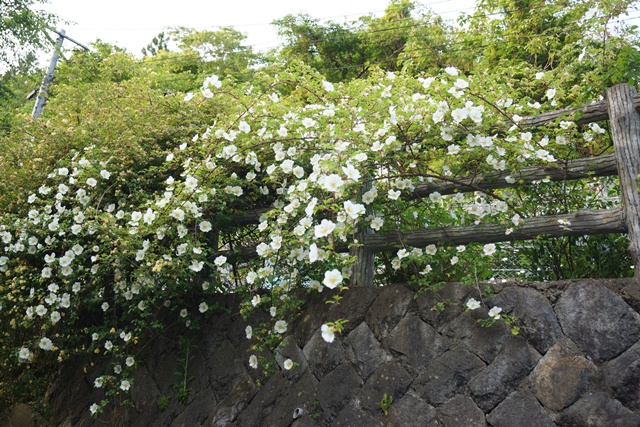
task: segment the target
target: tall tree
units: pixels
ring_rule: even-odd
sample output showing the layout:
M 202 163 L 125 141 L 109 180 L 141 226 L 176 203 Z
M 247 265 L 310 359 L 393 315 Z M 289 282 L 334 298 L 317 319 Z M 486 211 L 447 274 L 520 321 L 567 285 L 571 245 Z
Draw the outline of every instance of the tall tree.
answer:
M 152 40 L 146 47 L 142 48 L 142 53 L 145 57 L 148 56 L 154 56 L 163 51 L 169 51 L 168 45 L 171 39 L 163 31 L 153 38 Z
M 250 46 L 245 45 L 246 35 L 230 27 L 224 27 L 214 31 L 205 30 L 201 31 L 183 27 L 171 29 L 170 35 L 177 43 L 179 48 L 183 54 L 192 58 L 192 62 L 198 63 L 198 69 L 201 74 L 215 74 L 221 77 L 231 75 L 242 80 L 246 80 L 250 74 L 249 67 L 256 61 L 257 57 Z
M 43 29 L 54 25 L 59 20 L 55 15 L 35 8 L 36 4 L 45 4 L 48 0 L 1 0 L 0 5 L 0 63 L 10 65 L 30 59 L 30 54 L 46 46 L 53 41 Z
M 285 39 L 287 43 L 280 51 L 280 56 L 287 63 L 293 60 L 301 60 L 326 75 L 330 81 L 343 81 L 362 76 L 366 70 L 365 59 L 365 51 L 355 26 L 350 24 L 341 24 L 330 21 L 322 25 L 319 20 L 305 14 L 298 15 L 288 15 L 278 20 L 273 21 L 279 35 Z

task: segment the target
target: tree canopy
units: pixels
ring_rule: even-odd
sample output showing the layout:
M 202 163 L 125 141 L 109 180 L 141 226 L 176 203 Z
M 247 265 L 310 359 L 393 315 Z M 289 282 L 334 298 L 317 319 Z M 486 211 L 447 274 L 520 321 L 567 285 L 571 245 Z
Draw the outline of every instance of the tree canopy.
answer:
M 56 16 L 35 8 L 37 4 L 46 3 L 47 0 L 5 0 L 0 5 L 0 40 L 0 62 L 8 65 L 17 64 L 24 61 L 31 61 L 36 50 L 48 46 L 52 41 L 46 33 L 46 28 L 53 26 L 58 20 Z

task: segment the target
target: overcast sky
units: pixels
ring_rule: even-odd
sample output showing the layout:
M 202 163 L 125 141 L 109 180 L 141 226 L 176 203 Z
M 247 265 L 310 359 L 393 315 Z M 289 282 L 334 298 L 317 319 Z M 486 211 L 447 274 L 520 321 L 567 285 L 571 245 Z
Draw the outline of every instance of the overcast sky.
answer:
M 183 0 L 167 2 L 155 0 L 118 0 L 98 1 L 76 0 L 51 0 L 45 8 L 61 17 L 64 21 L 71 21 L 76 24 L 61 24 L 67 35 L 81 43 L 88 44 L 99 38 L 103 41 L 115 44 L 136 55 L 163 29 L 176 26 L 214 30 L 221 26 L 231 26 L 248 35 L 247 43 L 257 50 L 264 50 L 278 46 L 281 42 L 269 22 L 289 14 L 307 13 L 315 18 L 327 19 L 339 22 L 356 19 L 360 16 L 372 13 L 377 16 L 381 16 L 389 2 L 388 0 L 213 0 Z M 422 4 L 426 5 L 447 20 L 453 20 L 462 12 L 472 13 L 475 0 L 421 0 Z M 65 41 L 65 47 L 70 48 L 70 42 Z

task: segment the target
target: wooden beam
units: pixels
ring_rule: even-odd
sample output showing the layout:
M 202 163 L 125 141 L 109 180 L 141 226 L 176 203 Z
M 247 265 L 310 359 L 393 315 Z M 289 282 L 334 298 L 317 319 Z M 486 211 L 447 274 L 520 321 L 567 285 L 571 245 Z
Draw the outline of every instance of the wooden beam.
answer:
M 428 228 L 405 232 L 388 232 L 366 236 L 365 245 L 371 252 L 393 251 L 405 247 L 424 247 L 428 245 L 444 242 L 455 244 L 482 243 L 493 243 L 505 241 L 514 241 L 529 240 L 541 235 L 546 235 L 552 237 L 615 233 L 625 233 L 627 229 L 624 219 L 623 209 L 619 207 L 614 209 L 602 210 L 581 210 L 572 214 L 544 216 L 523 219 L 521 225 L 513 230 L 510 234 L 506 234 L 506 230 L 509 226 L 497 224 L 486 224 L 441 228 Z M 566 221 L 570 223 L 565 230 L 558 221 Z
M 640 178 L 640 116 L 635 108 L 634 101 L 638 96 L 636 89 L 625 83 L 611 87 L 607 92 L 611 132 L 618 166 L 621 196 L 624 208 L 625 218 L 630 240 L 629 251 L 633 259 L 636 278 L 640 278 L 640 197 L 638 185 Z
M 608 120 L 610 116 L 610 111 L 607 98 L 603 100 L 587 105 L 581 108 L 561 110 L 542 114 L 537 116 L 525 118 L 519 124 L 525 127 L 539 127 L 547 124 L 552 123 L 561 118 L 570 121 L 574 121 L 578 124 L 586 124 L 594 122 Z M 634 108 L 640 112 L 640 94 L 635 93 L 631 97 L 631 102 Z
M 417 184 L 410 198 L 424 198 L 436 191 L 442 195 L 479 190 L 488 190 L 521 186 L 536 180 L 548 179 L 552 181 L 559 181 L 581 179 L 591 177 L 612 176 L 617 175 L 617 167 L 615 154 L 610 154 L 597 157 L 572 160 L 565 165 L 551 164 L 544 166 L 534 166 L 526 167 L 516 172 L 505 172 L 501 171 L 483 174 L 472 177 L 453 178 L 449 181 L 439 180 L 434 180 L 430 183 Z M 508 183 L 504 177 L 509 176 L 515 179 L 516 183 Z

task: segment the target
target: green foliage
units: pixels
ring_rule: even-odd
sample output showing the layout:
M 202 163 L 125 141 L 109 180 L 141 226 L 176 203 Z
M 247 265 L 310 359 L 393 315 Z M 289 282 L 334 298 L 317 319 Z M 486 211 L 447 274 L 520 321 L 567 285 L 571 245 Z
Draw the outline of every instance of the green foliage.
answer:
M 53 42 L 46 32 L 46 27 L 53 27 L 59 19 L 55 15 L 36 9 L 37 4 L 46 3 L 46 0 L 3 0 L 0 4 L 0 56 L 0 64 L 15 65 L 23 61 L 40 49 L 49 47 Z
M 605 125 L 579 126 L 567 119 L 536 131 L 521 127 L 521 118 L 597 99 L 610 81 L 633 77 L 635 37 L 623 31 L 609 54 L 598 35 L 617 10 L 599 7 L 592 21 L 579 4 L 483 2 L 481 11 L 501 10 L 490 23 L 478 13 L 468 18 L 472 34 L 441 26 L 439 20 L 406 1 L 397 1 L 379 18 L 367 17 L 353 24 L 324 24 L 305 16 L 283 18 L 277 25 L 289 41 L 281 60 L 260 71 L 246 72 L 256 57 L 243 45 L 244 35 L 228 28 L 216 32 L 175 29 L 180 52 L 162 50 L 159 37 L 155 54 L 138 60 L 113 46 L 98 42 L 91 53 L 77 53 L 61 68 L 43 117 L 36 122 L 18 115 L 2 143 L 0 162 L 0 331 L 0 404 L 38 400 L 57 365 L 72 357 L 101 358 L 105 373 L 93 381 L 106 397 L 89 408 L 95 414 L 130 389 L 136 357 L 145 345 L 168 327 L 195 331 L 207 317 L 214 294 L 235 292 L 241 299 L 240 312 L 250 324 L 246 331 L 252 354 L 247 364 L 266 376 L 278 369 L 272 357 L 307 299 L 321 297 L 331 303 L 333 316 L 321 327 L 322 338 L 331 342 L 347 322 L 339 316 L 339 301 L 348 290 L 354 257 L 347 252 L 360 244 L 363 230 L 398 235 L 423 228 L 491 224 L 513 233 L 526 217 L 614 207 L 619 203 L 610 179 L 598 178 L 552 184 L 541 180 L 523 188 L 441 195 L 433 190 L 427 198 L 417 199 L 412 190 L 436 180 L 454 183 L 488 172 L 514 174 L 527 165 L 553 167 L 572 159 L 612 151 Z M 405 244 L 376 257 L 377 280 L 383 284 L 412 279 L 427 290 L 447 281 L 461 281 L 481 288 L 513 246 L 505 244 L 455 245 L 445 241 L 422 248 Z M 543 239 L 519 247 L 522 269 L 541 271 L 541 278 L 579 274 L 626 275 L 629 263 L 617 267 L 610 259 L 621 260 L 624 239 L 610 236 L 556 240 L 552 247 Z M 193 343 L 181 339 L 178 401 L 188 399 Z M 494 307 L 486 324 L 504 320 L 517 333 L 516 320 Z M 525 29 L 520 20 L 550 38 L 547 46 Z M 428 60 L 412 54 L 407 47 L 439 52 Z M 579 31 L 581 46 L 565 46 L 577 37 Z M 621 61 L 613 52 L 628 52 Z
M 376 405 L 380 407 L 383 412 L 383 413 L 386 417 L 388 415 L 388 411 L 390 407 L 393 402 L 393 397 L 392 395 L 388 395 L 385 393 L 382 398 L 381 401 L 376 403 Z
M 190 58 L 193 65 L 197 66 L 198 71 L 196 74 L 200 81 L 206 76 L 213 74 L 221 77 L 232 76 L 241 81 L 247 81 L 251 75 L 250 67 L 256 63 L 257 55 L 253 53 L 252 48 L 244 44 L 246 35 L 230 27 L 223 27 L 215 31 L 199 31 L 183 27 L 173 28 L 170 34 L 176 40 L 181 51 L 181 56 L 185 59 Z
M 158 55 L 162 51 L 169 51 L 168 45 L 170 41 L 170 39 L 164 32 L 160 32 L 157 36 L 155 36 L 152 40 L 147 46 L 142 49 L 142 54 L 145 56 L 154 56 Z
M 25 120 L 25 117 L 31 113 L 34 103 L 34 99 L 27 99 L 28 95 L 39 88 L 42 78 L 41 74 L 33 70 L 33 65 L 27 61 L 19 66 L 15 66 L 5 71 L 0 77 L 0 136 L 5 136 L 10 134 L 11 130 Z
M 288 15 L 273 22 L 277 29 L 279 35 L 287 41 L 287 45 L 283 47 L 279 55 L 287 63 L 294 61 L 303 61 L 315 69 L 323 72 L 330 81 L 343 81 L 362 76 L 366 70 L 365 62 L 365 53 L 359 37 L 350 25 L 343 25 L 332 22 L 322 25 L 319 19 L 315 19 L 307 15 Z
M 162 411 L 166 410 L 170 404 L 171 400 L 172 399 L 168 396 L 163 396 L 159 398 L 157 402 L 158 406 L 158 408 Z
M 191 393 L 191 388 L 187 385 L 196 378 L 188 374 L 189 366 L 195 357 L 193 353 L 197 348 L 197 346 L 192 339 L 180 335 L 178 343 L 178 356 L 177 361 L 180 369 L 174 373 L 178 378 L 178 382 L 175 386 L 178 402 L 182 404 L 186 404 L 188 398 Z

